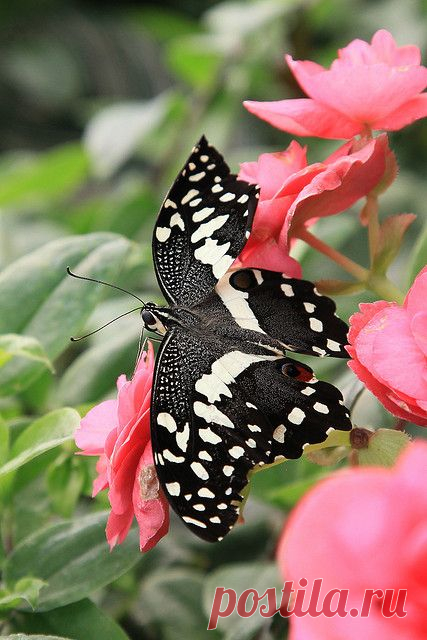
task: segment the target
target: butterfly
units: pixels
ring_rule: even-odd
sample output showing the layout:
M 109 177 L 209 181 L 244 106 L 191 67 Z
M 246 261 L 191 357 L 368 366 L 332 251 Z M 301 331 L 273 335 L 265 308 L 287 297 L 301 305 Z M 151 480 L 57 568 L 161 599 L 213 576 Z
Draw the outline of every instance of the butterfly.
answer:
M 156 359 L 151 402 L 151 434 L 155 465 L 160 484 L 171 506 L 190 530 L 207 541 L 220 541 L 237 522 L 249 473 L 255 469 L 281 460 L 301 457 L 305 445 L 324 441 L 333 429 L 350 430 L 351 422 L 340 391 L 330 384 L 316 379 L 311 369 L 288 355 L 293 352 L 318 356 L 348 357 L 345 350 L 347 326 L 336 314 L 334 301 L 318 293 L 312 282 L 288 278 L 285 274 L 254 268 L 229 270 L 249 237 L 259 195 L 259 188 L 237 178 L 230 170 L 220 153 L 202 136 L 163 202 L 153 233 L 153 257 L 158 283 L 168 304 L 165 308 L 148 302 L 141 311 L 145 328 L 163 337 Z

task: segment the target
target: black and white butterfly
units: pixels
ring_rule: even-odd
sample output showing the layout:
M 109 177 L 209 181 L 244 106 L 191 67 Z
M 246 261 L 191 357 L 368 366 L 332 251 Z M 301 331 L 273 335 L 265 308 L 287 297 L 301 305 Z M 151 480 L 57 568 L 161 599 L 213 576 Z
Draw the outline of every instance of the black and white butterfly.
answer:
M 228 270 L 249 237 L 258 198 L 258 188 L 232 176 L 222 156 L 202 137 L 164 200 L 155 227 L 153 238 L 153 257 L 159 285 L 168 303 L 168 308 L 148 303 L 140 313 L 146 328 L 164 336 L 156 361 L 151 404 L 151 432 L 156 470 L 163 489 L 172 507 L 193 532 L 207 541 L 220 541 L 237 521 L 250 470 L 282 459 L 300 457 L 306 444 L 323 442 L 332 429 L 350 430 L 351 424 L 341 393 L 331 384 L 316 380 L 310 368 L 287 356 L 288 352 L 325 356 L 348 357 L 345 350 L 347 325 L 336 316 L 334 301 L 319 294 L 312 283 L 287 277 L 279 273 L 256 269 Z

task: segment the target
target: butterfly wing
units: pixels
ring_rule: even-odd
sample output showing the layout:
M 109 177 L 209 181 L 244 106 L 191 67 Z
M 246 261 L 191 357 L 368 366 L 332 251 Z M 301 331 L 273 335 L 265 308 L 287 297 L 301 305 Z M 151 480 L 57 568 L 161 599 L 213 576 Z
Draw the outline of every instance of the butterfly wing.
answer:
M 223 315 L 227 316 L 227 325 L 234 326 L 237 333 L 245 332 L 245 340 L 254 341 L 253 331 L 257 332 L 256 341 L 272 338 L 276 339 L 281 347 L 287 350 L 317 356 L 328 356 L 348 358 L 346 350 L 348 326 L 335 314 L 336 306 L 332 299 L 319 294 L 313 283 L 303 280 L 288 278 L 279 273 L 265 270 L 245 269 L 225 274 L 217 284 L 214 291 L 194 309 L 207 317 L 212 326 L 224 324 Z
M 152 440 L 157 474 L 172 507 L 192 531 L 205 540 L 216 541 L 224 537 L 236 522 L 250 471 L 259 465 L 268 464 L 282 457 L 294 458 L 301 456 L 304 444 L 322 442 L 332 427 L 348 431 L 351 426 L 340 392 L 329 384 L 312 380 L 305 382 L 283 374 L 283 365 L 290 362 L 282 355 L 272 353 L 259 346 L 242 343 L 237 348 L 234 342 L 219 340 L 207 332 L 174 327 L 167 335 L 158 354 L 153 391 L 151 415 Z
M 167 302 L 183 305 L 192 305 L 208 294 L 242 250 L 249 235 L 255 210 L 257 205 L 258 189 L 232 175 L 222 156 L 202 137 L 187 161 L 164 201 L 157 220 L 153 236 L 153 258 L 158 281 Z

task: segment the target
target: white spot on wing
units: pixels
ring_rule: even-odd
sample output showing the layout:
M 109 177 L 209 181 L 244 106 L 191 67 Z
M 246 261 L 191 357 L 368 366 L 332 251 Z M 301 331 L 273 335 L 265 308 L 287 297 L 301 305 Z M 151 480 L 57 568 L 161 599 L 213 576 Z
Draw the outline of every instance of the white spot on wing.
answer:
M 214 213 L 215 209 L 214 207 L 204 207 L 204 208 L 200 210 L 195 212 L 192 217 L 193 222 L 200 222 L 206 218 L 213 213 Z
M 223 187 L 219 184 L 215 184 L 212 188 L 211 190 L 213 193 L 217 193 L 223 191 Z
M 156 237 L 159 242 L 164 242 L 168 240 L 171 234 L 171 229 L 167 227 L 159 227 L 159 225 L 156 229 Z
M 177 432 L 176 435 L 176 441 L 179 448 L 184 452 L 186 452 L 189 438 L 190 431 L 189 427 L 189 423 L 187 422 L 184 426 L 182 432 Z
M 305 413 L 300 408 L 294 407 L 290 413 L 289 412 L 288 418 L 289 422 L 290 422 L 297 425 L 301 424 L 305 417 Z
M 245 452 L 244 451 L 243 447 L 235 445 L 230 450 L 229 448 L 229 453 L 233 458 L 237 459 L 243 456 Z
M 226 192 L 226 193 L 221 196 L 220 196 L 219 200 L 222 202 L 229 202 L 235 199 L 236 195 L 235 194 L 230 192 Z
M 308 302 L 304 302 L 303 304 L 305 309 L 308 313 L 312 313 L 315 311 L 316 305 L 313 304 Z
M 172 208 L 177 209 L 177 207 L 176 203 L 168 198 L 165 201 L 163 206 L 166 208 Z
M 215 289 L 221 300 L 239 326 L 245 329 L 250 329 L 265 334 L 248 303 L 249 293 L 245 291 L 239 291 L 232 286 L 229 281 L 231 273 L 227 275 L 219 281 Z
M 341 351 L 341 344 L 336 341 L 329 339 L 327 341 L 327 346 L 329 350 L 333 351 L 337 351 L 337 352 Z
M 309 396 L 315 393 L 315 391 L 314 389 L 310 387 L 307 387 L 302 390 L 301 389 L 301 393 L 307 396 Z
M 222 442 L 222 438 L 213 432 L 210 428 L 205 428 L 207 429 L 199 429 L 198 434 L 203 441 L 212 444 L 218 444 Z
M 177 431 L 177 426 L 174 418 L 169 413 L 163 412 L 157 416 L 157 424 L 166 428 L 170 433 L 175 433 L 173 432 Z
M 217 402 L 221 399 L 221 395 L 228 397 L 233 397 L 228 385 L 235 381 L 237 377 L 253 363 L 268 360 L 274 359 L 274 356 L 264 356 L 245 353 L 237 350 L 226 354 L 213 363 L 209 374 L 203 374 L 201 378 L 196 382 L 195 387 L 196 391 L 207 397 L 208 401 L 211 403 Z M 249 406 L 256 408 L 253 404 Z
M 202 528 L 206 528 L 206 524 L 193 518 L 189 516 L 183 516 L 182 519 L 186 522 L 190 524 L 193 524 L 197 526 Z
M 322 332 L 323 330 L 323 323 L 318 319 L 310 316 L 309 323 L 312 330 L 318 332 Z
M 200 181 L 204 176 L 205 178 L 206 173 L 205 171 L 201 171 L 201 172 L 192 175 L 188 178 L 190 182 L 196 182 Z
M 200 225 L 196 231 L 191 235 L 191 242 L 196 243 L 202 239 L 211 237 L 215 231 L 222 227 L 226 222 L 230 216 L 227 213 L 226 215 L 218 216 L 207 222 Z
M 199 194 L 199 191 L 195 189 L 190 189 L 184 197 L 182 198 L 181 203 L 181 204 L 185 204 L 189 202 L 192 199 Z
M 284 439 L 286 431 L 286 427 L 282 424 L 281 424 L 274 430 L 273 435 L 273 439 L 278 442 L 280 443 L 284 443 Z
M 185 458 L 182 456 L 175 456 L 170 450 L 166 449 L 163 452 L 163 458 L 168 461 L 171 462 L 177 463 L 181 463 L 185 461 Z
M 196 415 L 204 419 L 208 423 L 212 423 L 228 427 L 229 428 L 234 428 L 234 426 L 230 419 L 223 413 L 214 405 L 206 405 L 199 401 L 193 403 L 193 408 Z
M 313 345 L 312 350 L 313 351 L 321 356 L 321 357 L 326 356 L 326 354 L 327 352 L 323 349 Z
M 316 402 L 313 407 L 315 411 L 319 412 L 320 413 L 327 414 L 329 413 L 329 409 L 326 405 L 322 403 Z
M 293 297 L 295 295 L 292 286 L 289 284 L 282 284 L 281 287 L 281 289 L 285 295 L 285 296 L 289 297 Z
M 230 477 L 234 471 L 234 467 L 229 465 L 225 465 L 223 468 L 223 473 L 228 477 Z
M 173 482 L 171 483 L 166 483 L 166 488 L 169 494 L 173 496 L 179 496 L 180 494 L 180 484 L 177 482 Z
M 248 194 L 244 194 L 242 195 L 241 195 L 237 201 L 237 202 L 242 204 L 246 203 L 249 199 L 249 195 Z
M 211 498 L 209 499 L 215 498 L 215 494 L 207 488 L 205 487 L 202 488 L 198 490 L 198 494 L 200 497 L 209 498 Z
M 171 216 L 170 223 L 170 227 L 177 226 L 178 226 L 183 232 L 185 228 L 184 221 L 179 213 L 175 213 Z
M 192 462 L 190 466 L 193 471 L 200 479 L 205 480 L 209 479 L 209 475 L 205 468 L 201 463 L 197 462 Z

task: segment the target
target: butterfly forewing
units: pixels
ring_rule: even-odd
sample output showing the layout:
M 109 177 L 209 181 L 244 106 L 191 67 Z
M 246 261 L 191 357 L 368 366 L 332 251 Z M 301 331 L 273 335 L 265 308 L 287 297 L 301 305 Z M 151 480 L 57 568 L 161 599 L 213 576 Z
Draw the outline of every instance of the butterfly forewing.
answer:
M 331 428 L 350 429 L 350 422 L 339 391 L 327 383 L 300 380 L 282 372 L 291 361 L 282 355 L 272 353 L 262 347 L 243 343 L 237 347 L 225 338 L 221 341 L 209 334 L 205 335 L 174 327 L 165 339 L 158 357 L 152 404 L 152 437 L 158 476 L 172 507 L 195 533 L 206 540 L 213 541 L 223 538 L 238 518 L 244 489 L 248 482 L 248 473 L 256 466 L 271 463 L 279 459 L 300 457 L 304 444 L 323 442 Z
M 202 136 L 165 199 L 158 217 L 153 236 L 153 257 L 159 285 L 169 303 L 191 305 L 205 297 L 213 288 L 220 277 L 225 273 L 242 250 L 249 235 L 257 202 L 258 190 L 255 186 L 239 180 L 230 171 L 222 156 Z

